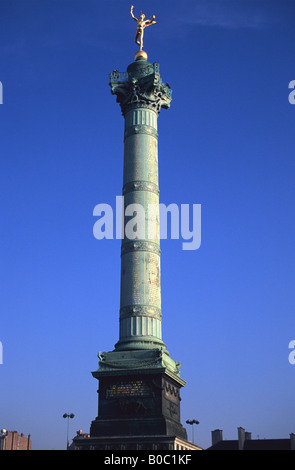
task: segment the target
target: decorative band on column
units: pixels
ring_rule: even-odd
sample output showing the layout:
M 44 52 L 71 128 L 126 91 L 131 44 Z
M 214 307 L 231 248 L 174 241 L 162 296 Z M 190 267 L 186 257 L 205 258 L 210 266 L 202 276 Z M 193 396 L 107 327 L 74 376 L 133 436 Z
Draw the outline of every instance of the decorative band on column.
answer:
M 151 317 L 146 317 L 144 316 L 138 317 L 132 316 L 134 317 L 128 317 L 124 319 L 120 319 L 120 341 L 127 338 L 132 341 L 135 337 L 140 338 L 149 336 L 154 337 L 160 340 L 162 335 L 161 328 L 161 320 Z
M 134 182 L 129 182 L 124 185 L 123 188 L 122 194 L 124 195 L 130 192 L 137 191 L 149 191 L 159 195 L 159 186 L 151 182 L 145 181 L 132 181 Z
M 138 240 L 136 241 L 129 242 L 122 244 L 121 251 L 121 256 L 127 253 L 137 251 L 142 251 L 151 252 L 156 254 L 160 256 L 161 253 L 160 246 L 156 243 L 148 241 Z
M 157 131 L 157 113 L 151 109 L 147 109 L 146 105 L 142 103 L 136 103 L 140 108 L 134 108 L 125 114 L 125 129 L 134 126 L 144 126 L 153 127 Z
M 124 140 L 125 140 L 132 135 L 137 134 L 146 134 L 155 137 L 157 140 L 158 138 L 158 134 L 157 130 L 153 127 L 146 125 L 134 125 L 136 126 L 128 127 L 127 127 L 124 133 Z
M 154 318 L 159 319 L 161 320 L 162 316 L 161 309 L 155 306 L 147 305 L 128 305 L 130 306 L 125 306 L 120 308 L 120 319 L 124 319 L 128 317 L 134 316 L 138 317 L 139 316 L 146 316 Z

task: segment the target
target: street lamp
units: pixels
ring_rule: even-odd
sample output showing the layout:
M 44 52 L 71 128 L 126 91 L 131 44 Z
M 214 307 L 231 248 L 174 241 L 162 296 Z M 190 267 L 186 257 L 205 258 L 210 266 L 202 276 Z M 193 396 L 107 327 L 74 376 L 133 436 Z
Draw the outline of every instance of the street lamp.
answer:
M 63 418 L 67 418 L 67 451 L 69 447 L 69 419 L 69 418 L 73 419 L 75 415 L 73 413 L 69 414 L 65 413 L 63 416 Z
M 191 420 L 187 420 L 186 423 L 192 425 L 192 441 L 194 445 L 194 431 L 193 424 L 197 424 L 198 426 L 199 422 L 199 421 L 195 419 Z

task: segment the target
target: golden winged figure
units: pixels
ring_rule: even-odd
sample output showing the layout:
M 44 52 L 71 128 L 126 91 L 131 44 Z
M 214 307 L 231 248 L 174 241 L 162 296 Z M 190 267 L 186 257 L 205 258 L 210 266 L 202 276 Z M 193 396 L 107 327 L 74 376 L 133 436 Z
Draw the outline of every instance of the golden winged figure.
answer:
M 144 30 L 146 27 L 157 23 L 155 20 L 155 15 L 151 16 L 149 20 L 145 20 L 145 15 L 141 11 L 138 19 L 134 16 L 133 11 L 134 7 L 132 4 L 130 11 L 130 13 L 133 19 L 137 22 L 137 26 L 135 38 L 135 43 L 139 45 L 140 47 L 140 51 L 142 51 L 143 47 L 143 38 Z

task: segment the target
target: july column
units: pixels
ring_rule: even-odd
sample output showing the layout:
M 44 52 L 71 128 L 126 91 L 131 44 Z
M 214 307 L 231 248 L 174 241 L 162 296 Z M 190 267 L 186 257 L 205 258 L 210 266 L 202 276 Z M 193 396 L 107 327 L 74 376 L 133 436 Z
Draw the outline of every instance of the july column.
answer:
M 116 350 L 139 349 L 152 349 L 165 346 L 162 340 L 161 315 L 161 285 L 159 219 L 158 143 L 157 120 L 161 107 L 169 107 L 171 94 L 160 78 L 157 64 L 149 64 L 145 59 L 140 59 L 129 65 L 126 76 L 111 76 L 112 91 L 117 95 L 125 120 L 124 145 L 124 165 L 123 186 L 125 220 L 124 218 L 125 235 L 122 241 L 121 256 L 120 339 L 116 346 Z M 132 223 L 132 231 L 128 230 Z M 144 210 L 139 213 L 140 207 Z

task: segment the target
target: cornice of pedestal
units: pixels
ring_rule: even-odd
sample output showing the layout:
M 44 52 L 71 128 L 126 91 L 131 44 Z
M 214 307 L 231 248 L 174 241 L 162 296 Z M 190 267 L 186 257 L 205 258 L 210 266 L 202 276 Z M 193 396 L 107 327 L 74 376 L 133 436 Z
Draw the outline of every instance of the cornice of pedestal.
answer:
M 117 102 L 121 105 L 122 114 L 125 115 L 129 110 L 139 108 L 145 108 L 153 110 L 159 115 L 161 108 L 169 109 L 172 96 L 172 91 L 169 85 L 164 83 L 160 76 L 158 63 L 151 64 L 144 60 L 138 60 L 128 66 L 127 72 L 122 73 L 115 70 L 110 75 L 110 85 L 112 94 L 117 95 Z
M 152 348 L 132 349 L 129 350 L 123 347 L 121 351 L 119 348 L 114 351 L 99 353 L 99 358 L 98 369 L 92 372 L 93 376 L 98 379 L 104 376 L 106 376 L 138 374 L 163 373 L 169 377 L 177 384 L 182 387 L 187 383 L 180 377 L 180 363 L 174 361 L 170 356 L 163 342 L 163 347 Z

